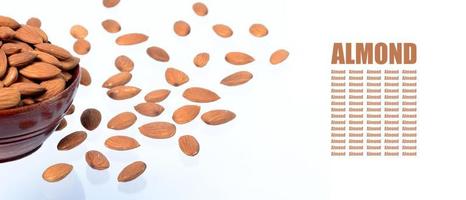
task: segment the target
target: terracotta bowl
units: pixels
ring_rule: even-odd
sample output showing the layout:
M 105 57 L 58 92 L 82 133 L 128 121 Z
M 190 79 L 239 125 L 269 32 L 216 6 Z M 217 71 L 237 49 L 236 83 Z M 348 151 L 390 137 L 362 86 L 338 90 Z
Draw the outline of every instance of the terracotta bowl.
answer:
M 78 87 L 80 78 L 80 68 L 77 67 L 73 70 L 69 72 L 72 74 L 72 79 L 69 81 L 65 90 L 56 96 L 42 102 L 26 106 L 4 110 L 0 110 L 0 162 L 6 162 L 22 158 L 36 151 L 48 137 L 56 128 L 72 103 Z

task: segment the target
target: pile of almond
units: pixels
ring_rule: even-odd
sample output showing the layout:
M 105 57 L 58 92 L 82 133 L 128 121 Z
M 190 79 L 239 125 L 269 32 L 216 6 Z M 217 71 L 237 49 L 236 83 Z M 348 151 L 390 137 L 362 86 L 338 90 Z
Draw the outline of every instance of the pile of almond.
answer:
M 79 58 L 74 57 L 66 50 L 49 42 L 47 35 L 40 27 L 41 23 L 37 18 L 32 18 L 24 25 L 19 24 L 16 20 L 5 16 L 0 16 L 0 110 L 29 105 L 46 100 L 58 94 L 64 90 L 72 76 L 68 71 L 73 69 L 79 64 Z

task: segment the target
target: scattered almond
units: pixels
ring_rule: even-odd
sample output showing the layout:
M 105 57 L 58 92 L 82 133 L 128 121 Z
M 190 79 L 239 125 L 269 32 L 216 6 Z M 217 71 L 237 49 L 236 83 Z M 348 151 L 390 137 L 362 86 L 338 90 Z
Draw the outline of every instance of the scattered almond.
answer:
M 147 41 L 148 37 L 149 36 L 139 33 L 131 33 L 120 36 L 116 39 L 116 43 L 119 45 L 133 45 L 141 43 Z
M 60 122 L 56 129 L 54 130 L 56 131 L 60 131 L 64 129 L 67 125 L 67 121 L 64 117 Z
M 147 52 L 148 55 L 155 60 L 162 62 L 168 62 L 169 60 L 169 56 L 167 52 L 163 49 L 159 47 L 153 46 L 151 47 L 149 47 L 146 52 Z
M 252 35 L 256 37 L 266 37 L 264 36 L 268 35 L 268 29 L 262 24 L 255 24 L 251 25 L 251 26 L 249 30 Z
M 43 179 L 49 182 L 56 182 L 61 180 L 64 178 L 72 171 L 73 167 L 72 165 L 65 163 L 57 163 L 59 164 L 55 164 L 49 167 L 44 171 L 42 175 Z
M 57 146 L 57 149 L 60 150 L 70 150 L 81 144 L 87 137 L 87 133 L 83 131 L 76 131 L 66 136 L 60 140 Z
M 279 49 L 272 54 L 270 58 L 270 63 L 274 65 L 279 64 L 286 60 L 288 58 L 289 54 L 289 52 L 288 51 L 283 49 Z
M 233 31 L 232 30 L 229 26 L 222 24 L 217 24 L 213 26 L 213 29 L 216 34 L 221 37 L 226 38 L 231 37 L 233 35 Z
M 6 109 L 11 108 L 16 106 L 20 103 L 21 99 L 21 96 L 18 90 L 14 88 L 0 88 L 0 110 L 2 109 Z
M 185 124 L 191 121 L 196 118 L 200 111 L 200 106 L 194 105 L 186 105 L 181 107 L 176 110 L 175 111 L 172 116 L 173 121 L 174 121 L 178 124 Z
M 139 128 L 140 133 L 148 137 L 156 139 L 164 139 L 172 137 L 176 132 L 176 126 L 168 122 L 153 122 L 144 125 L 140 127 Z
M 41 26 L 41 20 L 35 17 L 31 17 L 33 18 L 28 19 L 26 24 L 34 27 L 40 28 Z
M 181 20 L 176 22 L 175 21 L 174 28 L 174 32 L 179 36 L 185 36 L 189 35 L 191 29 L 189 24 L 186 22 Z
M 105 141 L 105 146 L 113 150 L 124 151 L 134 149 L 140 146 L 140 144 L 133 138 L 126 136 L 112 136 Z
M 185 136 L 181 136 L 178 140 L 179 146 L 183 153 L 189 156 L 194 156 L 198 154 L 200 149 L 199 143 L 198 142 L 195 137 L 194 137 L 190 135 L 183 135 Z
M 87 37 L 88 35 L 88 31 L 84 26 L 80 25 L 75 25 L 71 27 L 70 32 L 70 33 L 74 38 L 79 39 L 83 39 Z
M 112 88 L 117 86 L 121 86 L 126 84 L 130 81 L 132 77 L 131 73 L 127 72 L 121 72 L 117 74 L 112 76 L 103 83 L 102 87 L 107 88 Z
M 213 110 L 208 112 L 207 112 L 202 115 L 201 118 L 206 124 L 211 125 L 220 125 L 228 122 L 232 120 L 236 117 L 235 113 L 232 112 L 227 110 Z
M 88 151 L 85 155 L 85 159 L 89 166 L 94 169 L 98 170 L 102 170 L 107 169 L 110 167 L 110 164 L 108 160 L 105 155 L 100 152 L 95 150 L 90 150 L 92 151 Z
M 235 65 L 243 65 L 248 64 L 254 61 L 255 59 L 251 56 L 245 53 L 239 52 L 231 52 L 227 54 L 226 53 L 225 60 L 229 63 Z
M 112 33 L 116 33 L 120 31 L 121 29 L 121 28 L 120 24 L 116 21 L 112 19 L 108 19 L 102 22 L 102 26 L 107 32 Z
M 198 87 L 193 87 L 186 89 L 183 94 L 183 97 L 191 101 L 199 103 L 207 103 L 216 101 L 221 98 L 214 92 L 204 88 Z
M 165 77 L 167 82 L 172 85 L 176 87 L 180 86 L 189 81 L 189 77 L 183 72 L 177 69 L 173 68 L 167 68 L 167 70 L 165 72 Z
M 193 61 L 194 65 L 197 67 L 201 68 L 205 66 L 205 64 L 206 66 L 208 62 L 210 58 L 210 57 L 208 53 L 202 52 L 204 53 L 200 53 L 196 55 Z
M 109 8 L 115 7 L 120 1 L 121 0 L 103 0 L 103 3 L 104 7 Z
M 141 103 L 133 107 L 139 113 L 146 116 L 154 117 L 158 116 L 165 110 L 164 107 L 158 104 L 154 103 L 147 102 L 145 103 Z
M 40 85 L 41 86 L 46 89 L 46 92 L 40 96 L 35 99 L 36 100 L 39 102 L 42 101 L 49 99 L 53 97 L 62 92 L 65 88 L 66 83 L 65 82 L 62 78 L 57 78 L 41 82 Z
M 120 70 L 122 72 L 130 72 L 132 71 L 134 67 L 134 63 L 129 57 L 122 55 L 120 56 L 118 56 L 115 60 L 115 65 L 119 71 Z
M 91 131 L 97 128 L 99 125 L 101 121 L 101 114 L 97 109 L 91 108 L 89 109 L 87 109 L 82 113 L 80 118 L 82 126 L 88 130 Z
M 92 78 L 91 78 L 90 74 L 86 68 L 82 67 L 81 68 L 81 75 L 80 84 L 85 86 L 89 86 L 92 82 Z
M 42 62 L 36 62 L 24 68 L 20 69 L 19 73 L 24 76 L 31 79 L 40 80 L 47 80 L 52 78 L 60 74 L 61 70 L 59 69 L 55 66 L 48 63 Z
M 79 39 L 74 43 L 73 48 L 76 53 L 80 55 L 84 55 L 88 53 L 90 51 L 91 47 L 91 45 L 87 40 L 83 39 Z
M 125 167 L 120 173 L 117 179 L 120 182 L 128 182 L 133 180 L 140 176 L 142 174 L 143 174 L 146 168 L 146 164 L 144 162 L 140 161 L 135 161 L 137 162 L 134 162 Z
M 75 107 L 73 103 L 71 106 L 70 104 L 70 106 L 65 114 L 68 115 L 70 115 L 74 113 L 75 109 Z
M 115 100 L 122 100 L 131 98 L 135 96 L 140 93 L 141 89 L 131 86 L 118 86 L 111 88 L 107 93 L 107 95 L 111 98 Z
M 231 74 L 223 79 L 222 78 L 221 84 L 228 86 L 234 86 L 241 85 L 248 82 L 249 81 L 253 78 L 253 74 L 249 72 L 245 71 L 242 71 Z
M 164 89 L 158 89 L 160 90 L 155 90 L 148 93 L 145 97 L 145 101 L 150 102 L 151 102 L 155 103 L 160 102 L 164 100 L 169 96 L 170 92 L 170 90 Z
M 137 119 L 136 115 L 130 112 L 124 112 L 115 116 L 108 122 L 107 127 L 110 129 L 118 130 L 122 130 L 128 128 L 133 125 L 136 121 Z
M 206 5 L 200 2 L 196 2 L 198 3 L 193 4 L 192 8 L 196 15 L 197 14 L 199 16 L 206 16 L 208 13 L 208 9 Z

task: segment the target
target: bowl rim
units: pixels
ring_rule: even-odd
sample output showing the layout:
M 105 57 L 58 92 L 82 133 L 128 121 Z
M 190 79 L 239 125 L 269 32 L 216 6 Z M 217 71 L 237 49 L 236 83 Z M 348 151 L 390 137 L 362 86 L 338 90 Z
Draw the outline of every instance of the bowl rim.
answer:
M 79 64 L 73 69 L 69 71 L 73 71 L 73 76 L 74 80 L 70 83 L 68 87 L 66 87 L 63 91 L 52 97 L 43 101 L 29 105 L 1 110 L 0 111 L 0 116 L 2 115 L 6 115 L 10 114 L 19 113 L 26 111 L 33 110 L 33 109 L 57 100 L 61 95 L 71 90 L 72 86 L 80 83 L 75 83 L 80 81 L 81 69 Z

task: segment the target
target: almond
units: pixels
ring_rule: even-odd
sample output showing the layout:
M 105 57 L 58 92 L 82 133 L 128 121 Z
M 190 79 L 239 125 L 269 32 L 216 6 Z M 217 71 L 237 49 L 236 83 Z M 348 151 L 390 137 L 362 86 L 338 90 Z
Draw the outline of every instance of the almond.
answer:
M 57 67 L 62 68 L 61 62 L 55 57 L 47 53 L 36 50 L 30 52 L 34 54 L 35 54 L 37 59 L 37 60 L 48 63 Z M 68 69 L 63 69 L 66 70 Z
M 141 103 L 133 107 L 139 113 L 146 116 L 154 117 L 158 116 L 164 111 L 164 107 L 158 104 L 154 103 L 146 102 L 148 103 Z
M 72 26 L 70 30 L 70 34 L 76 39 L 83 39 L 87 37 L 88 35 L 88 31 L 84 26 L 80 25 L 75 25 L 73 26 Z
M 59 74 L 59 77 L 63 78 L 66 82 L 67 82 L 72 79 L 72 74 L 71 74 L 67 72 L 62 72 Z
M 15 30 L 19 28 L 20 26 L 20 24 L 15 20 L 9 17 L 4 16 L 0 16 L 0 27 L 3 26 L 5 26 Z
M 141 43 L 147 41 L 148 37 L 149 36 L 139 33 L 131 33 L 120 36 L 116 39 L 116 43 L 119 45 L 133 45 Z
M 233 34 L 233 32 L 231 28 L 226 25 L 222 24 L 217 24 L 213 26 L 213 29 L 216 34 L 221 37 L 226 38 L 231 37 Z
M 181 136 L 178 140 L 179 146 L 183 153 L 189 156 L 193 156 L 197 155 L 200 149 L 199 143 L 198 142 L 195 137 L 194 137 L 190 135 L 183 135 L 185 136 Z
M 147 48 L 146 52 L 149 56 L 155 60 L 162 62 L 168 62 L 169 60 L 169 56 L 167 52 L 163 49 L 159 47 L 154 46 Z
M 185 36 L 189 35 L 191 28 L 190 30 L 190 25 L 186 22 L 181 20 L 176 22 L 175 23 L 173 28 L 175 33 L 179 36 Z
M 224 78 L 221 82 L 221 84 L 228 86 L 235 86 L 240 85 L 246 83 L 252 79 L 253 78 L 253 74 L 249 72 L 245 71 L 241 71 L 232 74 Z
M 8 61 L 5 53 L 3 49 L 0 49 L 0 79 L 6 74 L 8 65 Z
M 20 103 L 21 99 L 21 96 L 18 90 L 14 88 L 0 88 L 0 110 L 5 109 L 11 108 L 16 106 Z
M 14 54 L 8 57 L 8 62 L 11 67 L 20 67 L 25 66 L 33 62 L 37 55 L 31 52 L 23 52 L 15 54 Z
M 33 29 L 29 26 L 23 26 L 17 30 L 14 37 L 24 42 L 31 44 L 38 44 L 44 42 L 42 37 Z
M 213 110 L 208 112 L 207 112 L 202 115 L 201 118 L 206 124 L 211 125 L 220 125 L 228 122 L 232 120 L 236 117 L 235 113 L 232 112 L 227 110 Z
M 68 115 L 70 115 L 74 113 L 75 109 L 75 107 L 73 103 L 71 106 L 70 104 L 70 107 L 68 109 L 65 114 Z
M 89 109 L 84 110 L 82 114 L 81 115 L 80 120 L 83 127 L 90 131 L 91 131 L 97 128 L 99 125 L 101 121 L 101 114 L 98 110 L 93 108 L 89 108 Z
M 73 48 L 76 53 L 80 55 L 84 55 L 88 53 L 90 51 L 91 47 L 91 45 L 87 40 L 83 39 L 79 39 L 74 43 Z
M 104 21 L 101 24 L 102 26 L 107 32 L 112 33 L 116 33 L 120 31 L 121 29 L 121 28 L 120 24 L 116 21 L 111 19 L 108 19 Z
M 176 132 L 176 126 L 168 122 L 153 122 L 144 125 L 140 127 L 139 128 L 140 133 L 148 137 L 156 139 L 164 139 L 172 137 Z
M 62 71 L 53 65 L 43 62 L 36 62 L 20 70 L 20 74 L 28 78 L 38 80 L 46 80 L 55 77 Z
M 47 90 L 46 91 L 46 92 L 40 96 L 35 99 L 36 100 L 40 102 L 46 100 L 55 96 L 62 92 L 65 88 L 66 83 L 65 82 L 62 78 L 57 78 L 50 80 L 41 82 L 40 85 Z
M 18 46 L 17 47 L 21 50 L 19 51 L 26 52 L 31 51 L 33 50 L 31 46 L 28 44 L 24 42 L 17 40 L 19 41 L 13 41 L 14 44 Z
M 225 60 L 229 63 L 235 65 L 243 65 L 248 64 L 254 61 L 255 59 L 251 56 L 245 53 L 239 52 L 231 52 L 227 54 L 226 53 Z
M 3 83 L 5 87 L 8 87 L 15 82 L 18 78 L 18 71 L 16 67 L 10 67 L 8 70 L 8 71 L 3 80 Z
M 204 88 L 196 87 L 193 87 L 186 89 L 183 94 L 183 97 L 191 101 L 199 103 L 207 103 L 216 101 L 221 98 L 216 94 L 216 93 Z
M 0 39 L 3 40 L 8 40 L 12 39 L 15 35 L 15 31 L 12 29 L 8 27 L 0 27 Z
M 125 167 L 119 174 L 118 178 L 116 179 L 120 182 L 128 182 L 133 180 L 140 176 L 142 174 L 143 174 L 146 168 L 146 164 L 144 162 L 140 161 L 135 161 L 137 162 L 134 162 Z
M 67 121 L 64 117 L 60 122 L 56 129 L 54 130 L 56 131 L 60 131 L 64 129 L 67 125 Z
M 158 89 L 160 90 L 155 90 L 148 93 L 145 97 L 145 101 L 150 102 L 151 102 L 155 103 L 160 102 L 164 100 L 169 96 L 170 92 L 170 90 L 164 89 Z
M 130 81 L 132 77 L 131 73 L 126 72 L 122 72 L 112 76 L 105 81 L 102 86 L 102 87 L 107 88 L 112 88 L 117 86 L 121 86 L 126 84 Z
M 20 45 L 19 45 L 15 43 L 6 43 L 1 46 L 1 50 L 7 55 L 11 55 L 17 53 L 21 51 Z
M 251 25 L 251 26 L 249 30 L 252 35 L 256 37 L 263 37 L 267 35 L 268 35 L 268 29 L 262 24 L 255 24 Z
M 172 118 L 177 124 L 185 124 L 191 121 L 196 118 L 200 111 L 200 106 L 194 105 L 186 105 L 179 108 L 173 113 Z
M 194 65 L 197 67 L 201 68 L 205 66 L 208 62 L 210 58 L 209 54 L 204 52 L 205 53 L 201 53 L 197 54 L 193 60 Z
M 33 99 L 29 98 L 24 98 L 26 99 L 22 99 L 20 103 L 21 104 L 26 105 L 30 105 L 36 103 Z
M 18 79 L 15 81 L 18 82 L 32 83 L 36 83 L 35 82 L 29 79 L 24 77 L 25 76 L 19 75 L 18 74 Z
M 59 164 L 55 164 L 49 167 L 44 171 L 42 175 L 43 179 L 49 182 L 56 182 L 61 180 L 64 178 L 72 171 L 73 167 L 72 165 L 65 163 L 57 163 Z
M 31 96 L 36 95 L 38 95 L 43 93 L 47 90 L 45 88 L 38 84 L 34 83 L 19 82 L 11 85 L 10 87 L 15 88 L 19 91 L 21 95 Z
M 81 68 L 81 75 L 80 84 L 85 86 L 89 86 L 92 82 L 92 78 L 91 78 L 90 74 L 86 68 L 82 67 Z
M 140 144 L 133 138 L 126 136 L 112 136 L 105 141 L 105 146 L 109 148 L 109 149 L 121 151 L 129 150 L 134 149 L 140 146 Z
M 83 131 L 76 131 L 66 136 L 60 140 L 57 146 L 57 149 L 60 150 L 70 150 L 81 144 L 87 137 L 87 133 Z
M 107 95 L 111 98 L 115 100 L 122 100 L 131 98 L 135 96 L 140 93 L 141 89 L 131 86 L 118 86 L 110 89 L 107 93 Z
M 79 62 L 80 62 L 80 58 L 76 57 L 72 57 L 68 59 L 61 62 L 59 67 L 64 70 L 67 71 L 71 70 L 78 66 Z
M 108 160 L 105 155 L 100 152 L 95 150 L 90 150 L 92 151 L 88 151 L 85 155 L 85 159 L 89 166 L 94 169 L 99 170 L 109 169 L 110 164 Z
M 35 46 L 37 49 L 38 50 L 49 54 L 54 56 L 60 60 L 67 60 L 73 57 L 72 56 L 67 50 L 66 50 L 58 46 L 52 44 L 46 43 L 42 43 L 40 44 L 36 44 Z
M 287 50 L 283 49 L 279 49 L 273 53 L 272 54 L 270 58 L 270 63 L 274 65 L 281 63 L 287 59 L 289 55 L 289 52 Z
M 192 8 L 196 15 L 201 16 L 206 16 L 208 13 L 208 9 L 206 5 L 200 2 L 196 2 L 198 3 L 193 4 Z
M 103 0 L 103 3 L 104 7 L 109 8 L 115 7 L 120 1 L 121 0 Z
M 167 70 L 165 72 L 165 77 L 167 82 L 172 85 L 176 87 L 180 86 L 189 81 L 189 77 L 183 72 L 177 69 L 173 68 L 167 68 Z
M 109 129 L 118 130 L 122 130 L 128 128 L 133 125 L 136 121 L 137 119 L 136 115 L 130 112 L 124 112 L 115 116 L 108 122 L 107 126 Z
M 115 66 L 122 72 L 130 72 L 132 71 L 134 67 L 134 63 L 129 57 L 122 55 L 120 56 L 118 56 L 115 60 Z
M 32 17 L 28 19 L 26 24 L 34 27 L 40 28 L 41 26 L 41 20 L 35 17 Z
M 36 34 L 37 34 L 41 37 L 43 42 L 48 42 L 48 37 L 46 33 L 41 29 L 40 28 L 28 25 L 25 25 L 25 26 L 30 28 L 31 30 L 36 32 Z

